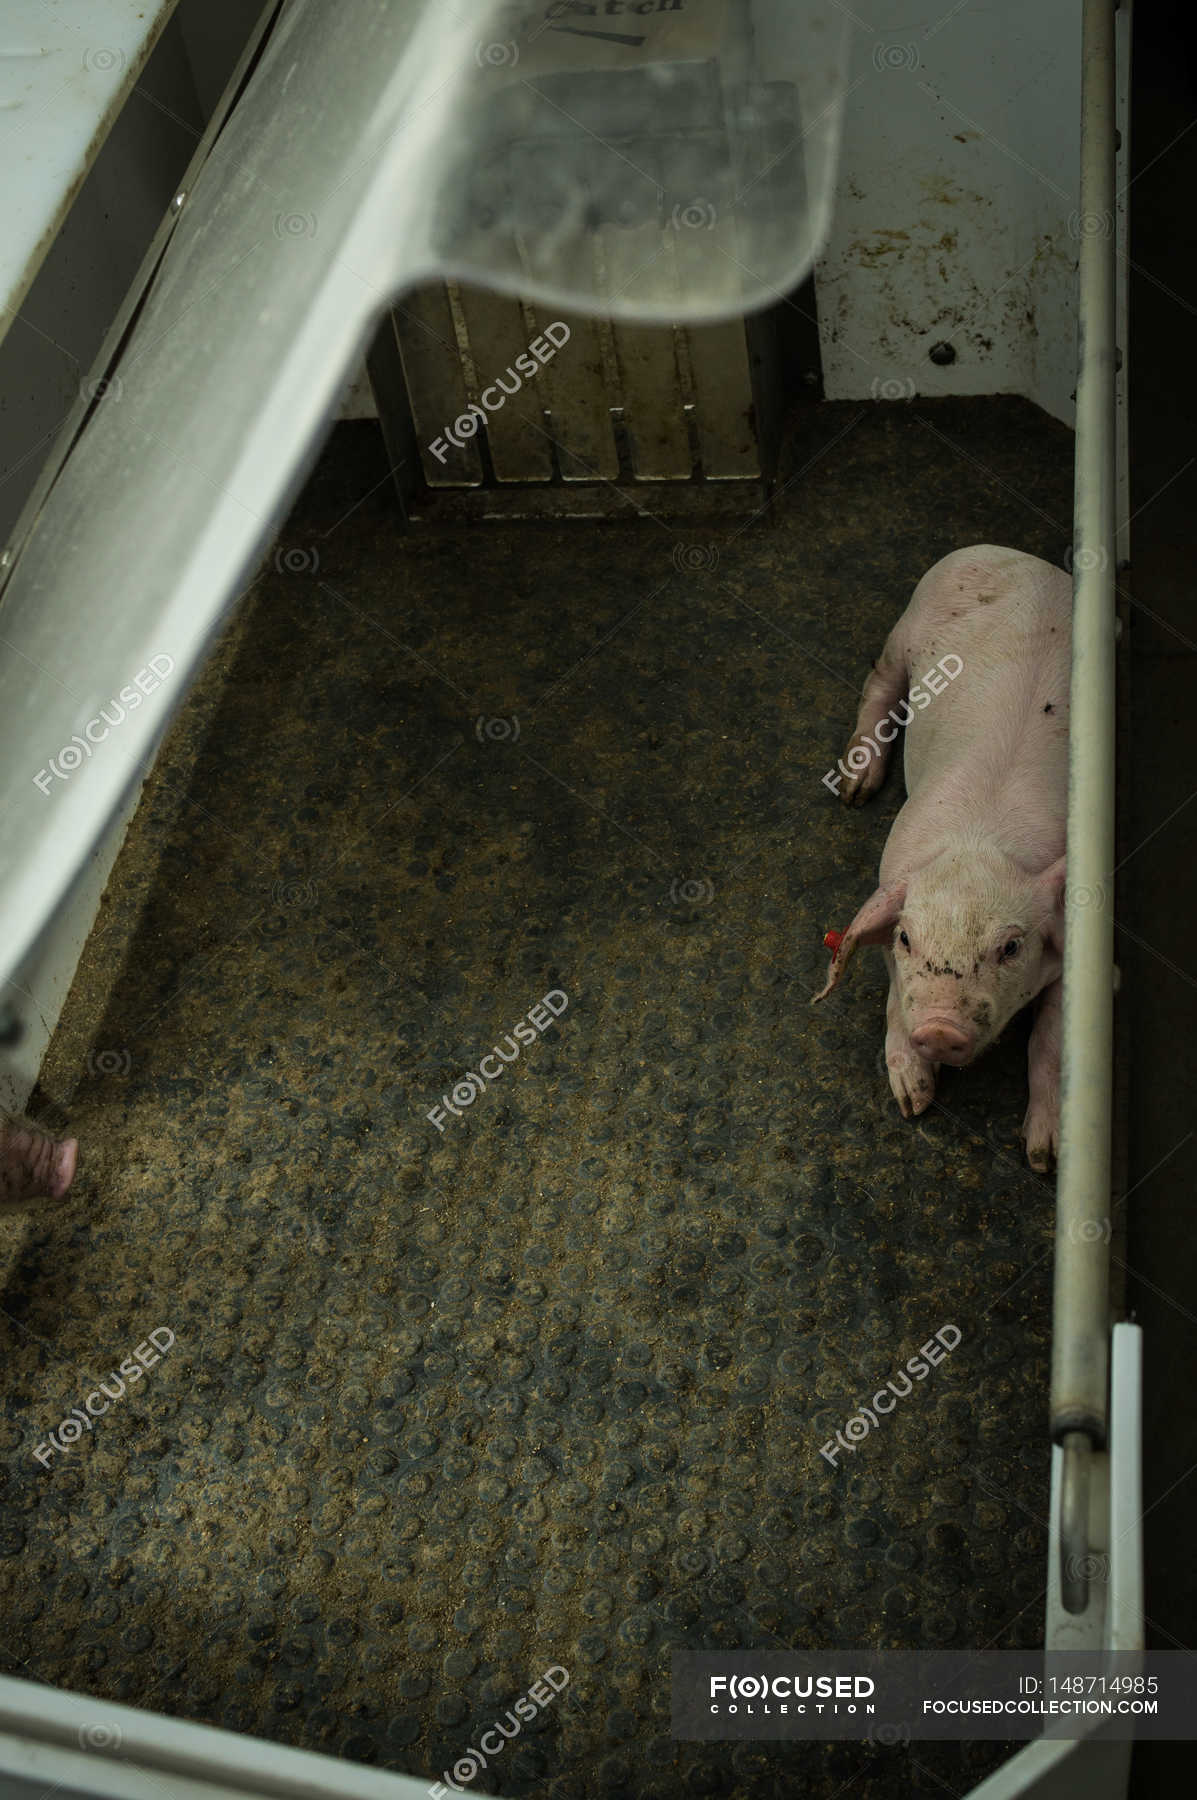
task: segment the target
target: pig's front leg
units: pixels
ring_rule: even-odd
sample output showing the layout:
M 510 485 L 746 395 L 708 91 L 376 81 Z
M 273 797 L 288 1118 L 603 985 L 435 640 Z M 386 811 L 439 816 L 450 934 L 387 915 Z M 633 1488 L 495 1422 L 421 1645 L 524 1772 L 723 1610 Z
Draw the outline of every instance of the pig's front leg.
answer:
M 892 955 L 887 949 L 884 956 L 891 977 L 887 1005 L 887 1029 L 885 1053 L 891 1088 L 904 1118 L 912 1118 L 924 1112 L 934 1098 L 936 1074 L 939 1065 L 922 1057 L 913 1044 L 902 1020 Z
M 841 761 L 847 772 L 838 791 L 845 805 L 862 805 L 882 785 L 892 743 L 900 735 L 898 725 L 889 715 L 907 695 L 908 679 L 904 658 L 892 633 L 880 657 L 866 678 L 854 733 Z
M 1059 1140 L 1062 979 L 1057 978 L 1040 994 L 1036 1007 L 1036 1015 L 1028 1046 L 1029 1103 L 1022 1129 L 1029 1162 L 1037 1172 L 1048 1173 L 1058 1153 Z

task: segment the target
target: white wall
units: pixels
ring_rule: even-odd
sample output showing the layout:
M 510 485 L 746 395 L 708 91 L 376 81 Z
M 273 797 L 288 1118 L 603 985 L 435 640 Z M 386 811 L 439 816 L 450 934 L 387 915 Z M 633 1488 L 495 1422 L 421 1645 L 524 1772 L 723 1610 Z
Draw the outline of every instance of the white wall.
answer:
M 932 0 L 930 7 L 904 0 L 853 0 L 852 55 L 832 231 L 815 271 L 826 394 L 832 399 L 1011 392 L 1026 396 L 1071 425 L 1076 352 L 1074 299 L 1080 106 L 1080 0 Z M 952 343 L 958 359 L 947 368 L 930 362 L 927 351 L 940 340 Z

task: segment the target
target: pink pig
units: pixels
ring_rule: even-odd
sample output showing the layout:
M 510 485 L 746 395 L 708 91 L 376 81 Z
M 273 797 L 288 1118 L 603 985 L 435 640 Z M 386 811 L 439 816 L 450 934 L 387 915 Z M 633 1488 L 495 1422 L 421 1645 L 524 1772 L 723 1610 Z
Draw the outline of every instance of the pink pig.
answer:
M 906 725 L 904 757 L 907 800 L 894 822 L 881 859 L 878 888 L 845 931 L 817 1003 L 834 989 L 858 945 L 883 945 L 890 981 L 885 1049 L 890 1085 L 905 1118 L 930 1106 L 940 1063 L 966 1067 L 991 1045 L 1014 1015 L 1039 996 L 1029 1047 L 1029 1103 L 1022 1129 L 1031 1166 L 1046 1172 L 1058 1150 L 1070 657 L 1071 581 L 1062 570 L 1018 550 L 978 544 L 946 556 L 925 574 L 866 681 L 855 732 L 844 758 L 841 797 L 848 805 L 863 803 L 881 784 L 897 725 Z

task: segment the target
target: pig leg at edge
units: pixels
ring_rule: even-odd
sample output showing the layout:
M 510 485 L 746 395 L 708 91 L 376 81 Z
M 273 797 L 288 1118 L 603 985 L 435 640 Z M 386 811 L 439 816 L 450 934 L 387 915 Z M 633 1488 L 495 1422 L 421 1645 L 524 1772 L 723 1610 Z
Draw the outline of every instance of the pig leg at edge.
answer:
M 1047 1173 L 1058 1153 L 1059 1141 L 1061 1019 L 1062 1009 L 1062 980 L 1058 978 L 1043 991 L 1036 1004 L 1036 1015 L 1028 1047 L 1029 1102 L 1021 1133 L 1025 1140 L 1028 1160 L 1036 1172 Z
M 861 805 L 882 785 L 893 741 L 900 735 L 897 723 L 887 717 L 906 696 L 909 683 L 905 663 L 891 632 L 881 655 L 866 678 L 854 733 L 841 761 L 848 770 L 839 791 L 841 800 L 847 805 Z M 863 752 L 869 760 L 859 769 L 853 768 L 851 760 L 854 751 Z M 889 742 L 876 736 L 879 727 L 885 727 Z
M 74 1178 L 78 1148 L 76 1139 L 57 1140 L 28 1121 L 11 1119 L 0 1113 L 0 1213 L 23 1208 L 31 1201 L 41 1197 L 57 1200 L 65 1196 Z
M 891 952 L 887 950 L 884 955 L 890 972 L 890 985 L 887 1003 L 887 1032 L 885 1044 L 885 1055 L 891 1089 L 904 1118 L 913 1118 L 927 1109 L 934 1096 L 938 1064 L 923 1058 L 913 1044 L 902 1021 Z

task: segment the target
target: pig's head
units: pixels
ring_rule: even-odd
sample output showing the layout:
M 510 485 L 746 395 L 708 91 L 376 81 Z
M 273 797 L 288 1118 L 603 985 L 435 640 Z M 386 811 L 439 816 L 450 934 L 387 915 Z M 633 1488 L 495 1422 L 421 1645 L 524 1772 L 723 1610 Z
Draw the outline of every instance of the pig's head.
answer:
M 891 949 L 902 1021 L 917 1051 L 929 1061 L 964 1067 L 994 1042 L 1011 1018 L 1059 975 L 1062 966 L 1064 857 L 1034 876 L 1005 854 L 986 844 L 967 842 L 952 846 L 902 881 L 877 890 L 861 909 L 843 937 L 819 1001 L 834 989 L 853 951 L 862 944 L 886 944 Z

